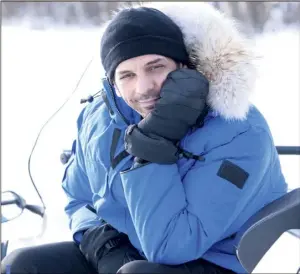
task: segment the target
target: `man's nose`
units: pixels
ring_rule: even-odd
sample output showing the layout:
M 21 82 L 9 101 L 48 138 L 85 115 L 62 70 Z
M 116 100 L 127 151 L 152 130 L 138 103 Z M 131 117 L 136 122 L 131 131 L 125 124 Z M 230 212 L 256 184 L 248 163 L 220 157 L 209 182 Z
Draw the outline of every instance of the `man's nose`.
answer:
M 138 77 L 136 84 L 136 93 L 141 94 L 143 94 L 142 95 L 146 93 L 150 90 L 153 90 L 155 86 L 155 84 L 152 78 L 148 76 L 140 76 L 142 77 Z

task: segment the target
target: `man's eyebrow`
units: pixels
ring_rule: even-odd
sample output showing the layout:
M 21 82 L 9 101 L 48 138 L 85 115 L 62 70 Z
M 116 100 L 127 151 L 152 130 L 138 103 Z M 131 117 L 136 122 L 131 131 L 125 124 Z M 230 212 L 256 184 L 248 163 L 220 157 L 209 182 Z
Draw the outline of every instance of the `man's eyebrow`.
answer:
M 145 66 L 152 65 L 157 63 L 163 60 L 163 58 L 159 58 L 155 59 L 145 64 Z
M 150 61 L 143 66 L 147 66 L 152 65 L 164 60 L 164 59 L 160 57 L 155 59 L 151 61 Z M 127 73 L 132 73 L 132 71 L 128 70 L 123 70 L 121 71 L 117 71 L 118 76 L 119 75 L 123 75 Z
M 119 75 L 122 75 L 128 73 L 132 73 L 132 71 L 128 70 L 124 70 L 122 71 L 117 71 L 118 76 Z

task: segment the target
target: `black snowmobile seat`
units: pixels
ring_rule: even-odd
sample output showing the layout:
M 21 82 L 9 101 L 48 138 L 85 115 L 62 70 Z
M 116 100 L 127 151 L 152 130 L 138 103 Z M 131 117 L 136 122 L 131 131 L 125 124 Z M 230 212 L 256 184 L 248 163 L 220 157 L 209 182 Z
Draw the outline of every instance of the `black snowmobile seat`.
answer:
M 282 197 L 274 201 L 263 208 L 250 219 L 251 226 L 244 232 L 242 236 L 236 251 L 238 259 L 247 272 L 251 273 L 266 253 L 281 235 L 285 232 L 292 229 L 300 229 L 300 187 L 289 192 Z

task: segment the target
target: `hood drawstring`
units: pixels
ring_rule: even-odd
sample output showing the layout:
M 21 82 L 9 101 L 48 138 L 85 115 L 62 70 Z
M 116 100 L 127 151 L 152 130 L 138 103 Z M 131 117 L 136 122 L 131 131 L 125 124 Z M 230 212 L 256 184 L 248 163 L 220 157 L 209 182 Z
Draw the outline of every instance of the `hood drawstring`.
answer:
M 90 103 L 94 101 L 94 99 L 101 96 L 100 93 L 103 91 L 101 90 L 99 91 L 93 95 L 89 95 L 88 97 L 84 98 L 83 97 L 80 101 L 80 105 L 81 104 L 88 102 Z
M 205 158 L 201 155 L 196 155 L 179 147 L 178 148 L 178 154 L 179 158 L 185 157 L 185 158 L 189 159 L 193 159 L 199 161 L 205 161 Z

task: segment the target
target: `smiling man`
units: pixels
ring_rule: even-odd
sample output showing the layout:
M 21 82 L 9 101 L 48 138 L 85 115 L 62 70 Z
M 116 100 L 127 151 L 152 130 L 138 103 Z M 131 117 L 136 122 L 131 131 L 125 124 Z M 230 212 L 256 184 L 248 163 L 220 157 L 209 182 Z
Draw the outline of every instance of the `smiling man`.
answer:
M 123 98 L 128 105 L 144 117 L 154 109 L 155 104 L 160 97 L 160 93 L 162 85 L 168 74 L 178 68 L 178 64 L 170 58 L 159 55 L 151 54 L 131 58 L 120 63 L 116 69 L 114 79 L 117 95 Z
M 236 256 L 235 249 L 250 217 L 267 204 L 286 193 L 287 188 L 271 133 L 267 123 L 260 112 L 250 103 L 249 98 L 255 82 L 254 56 L 247 41 L 238 31 L 232 21 L 205 3 L 157 3 L 139 7 L 125 8 L 118 12 L 106 26 L 101 41 L 101 60 L 107 76 L 103 82 L 102 98 L 95 100 L 83 110 L 78 119 L 78 133 L 72 157 L 69 162 L 63 178 L 63 188 L 69 200 L 66 209 L 75 243 L 59 243 L 15 251 L 7 257 L 2 266 L 11 265 L 11 269 L 21 273 L 82 273 L 245 273 Z

